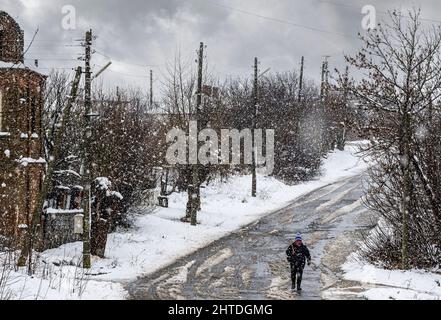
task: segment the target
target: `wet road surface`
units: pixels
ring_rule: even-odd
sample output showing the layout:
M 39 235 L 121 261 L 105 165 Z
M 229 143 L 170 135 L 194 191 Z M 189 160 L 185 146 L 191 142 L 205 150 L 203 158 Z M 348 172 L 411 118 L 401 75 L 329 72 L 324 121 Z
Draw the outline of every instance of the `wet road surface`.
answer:
M 232 300 L 301 299 L 321 299 L 322 286 L 321 273 L 327 271 L 321 261 L 326 246 L 342 233 L 371 227 L 357 222 L 360 215 L 367 211 L 362 202 L 362 175 L 345 179 L 316 190 L 298 199 L 290 205 L 231 235 L 221 239 L 209 246 L 200 250 L 153 274 L 129 284 L 127 288 L 132 299 L 150 300 L 155 299 L 218 299 Z M 301 295 L 291 292 L 290 270 L 286 259 L 285 250 L 292 242 L 296 232 L 301 232 L 312 256 L 312 265 L 305 268 L 302 285 L 303 290 Z

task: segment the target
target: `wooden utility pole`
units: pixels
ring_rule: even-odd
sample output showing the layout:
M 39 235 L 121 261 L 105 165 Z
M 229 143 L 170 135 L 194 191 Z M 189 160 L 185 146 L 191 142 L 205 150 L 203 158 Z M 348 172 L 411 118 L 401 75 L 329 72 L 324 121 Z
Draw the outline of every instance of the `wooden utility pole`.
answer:
M 343 87 L 343 105 L 342 109 L 343 117 L 343 121 L 339 123 L 336 124 L 336 127 L 340 128 L 340 132 L 338 132 L 337 141 L 337 148 L 342 151 L 344 150 L 346 141 L 347 129 L 348 116 L 349 88 L 349 66 L 347 66 L 345 71 Z M 339 116 L 338 120 L 342 119 Z
M 322 63 L 321 74 L 321 83 L 320 96 L 320 100 L 322 101 L 324 100 L 325 92 L 325 86 L 326 68 L 326 63 L 325 59 Z
M 301 61 L 300 75 L 299 84 L 299 90 L 298 101 L 301 102 L 303 94 L 303 86 L 304 68 L 304 56 L 302 56 Z
M 323 101 L 324 93 L 324 89 L 325 73 L 325 63 L 326 62 L 322 61 L 321 74 L 321 79 L 320 96 L 320 101 Z
M 150 70 L 150 107 L 152 110 L 153 106 L 153 70 Z
M 193 165 L 192 176 L 192 188 L 191 211 L 191 225 L 196 226 L 197 224 L 197 213 L 200 208 L 200 193 L 199 170 L 199 161 L 198 159 L 199 145 L 198 140 L 196 141 L 197 163 Z M 198 139 L 199 130 L 200 110 L 202 102 L 203 63 L 204 48 L 204 44 L 205 43 L 201 42 L 198 57 L 198 75 L 197 92 L 197 96 L 196 107 L 194 113 L 194 119 L 197 123 L 197 128 L 196 139 Z
M 90 59 L 91 61 L 92 30 L 86 32 L 85 47 L 85 91 L 84 102 L 85 112 L 84 116 L 85 124 L 83 147 L 84 156 L 83 159 L 83 185 L 84 189 L 83 196 L 83 212 L 84 216 L 83 221 L 83 268 L 91 268 L 91 250 L 90 241 L 91 233 L 90 235 L 91 225 L 91 190 L 92 178 L 91 174 L 92 162 L 90 146 L 91 145 L 92 125 L 91 119 L 92 115 L 91 84 L 92 79 L 91 74 Z
M 328 58 L 331 56 L 324 56 L 324 59 L 322 63 L 321 81 L 320 100 L 322 101 L 324 100 L 327 94 L 328 87 L 329 81 L 329 67 Z
M 254 61 L 254 77 L 253 100 L 253 104 L 252 127 L 252 188 L 251 193 L 252 197 L 256 197 L 257 191 L 257 184 L 256 163 L 256 143 L 254 134 L 256 130 L 257 115 L 258 103 L 258 77 L 259 79 L 258 70 L 258 64 L 259 62 L 257 56 Z
M 41 216 L 44 209 L 47 196 L 51 191 L 53 174 L 60 157 L 62 140 L 65 131 L 66 125 L 70 117 L 72 106 L 77 96 L 79 84 L 81 77 L 82 71 L 81 67 L 77 67 L 75 76 L 68 101 L 63 113 L 61 125 L 56 134 L 54 140 L 54 145 L 52 157 L 52 161 L 49 162 L 40 194 L 32 217 L 30 229 L 22 249 L 17 265 L 20 267 L 24 267 L 29 256 L 29 273 L 31 273 L 32 249 L 38 237 L 39 228 L 41 220 Z

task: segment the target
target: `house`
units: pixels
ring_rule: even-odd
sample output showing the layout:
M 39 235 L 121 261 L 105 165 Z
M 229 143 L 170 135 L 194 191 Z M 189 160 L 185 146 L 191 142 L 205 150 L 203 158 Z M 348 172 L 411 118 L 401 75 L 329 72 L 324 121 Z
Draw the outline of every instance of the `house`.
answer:
M 45 162 L 43 154 L 43 133 L 42 128 L 43 94 L 46 77 L 33 68 L 24 65 L 24 35 L 20 27 L 6 12 L 0 11 L 0 235 L 8 239 L 14 239 L 18 245 L 30 223 L 42 185 L 45 169 Z

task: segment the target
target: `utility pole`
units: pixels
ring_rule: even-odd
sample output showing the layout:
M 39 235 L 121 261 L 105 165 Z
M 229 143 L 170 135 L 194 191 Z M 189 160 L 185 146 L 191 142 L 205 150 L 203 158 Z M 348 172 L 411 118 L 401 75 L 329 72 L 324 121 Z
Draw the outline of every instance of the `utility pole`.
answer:
M 258 64 L 259 62 L 256 56 L 254 63 L 254 79 L 253 100 L 253 104 L 252 127 L 252 188 L 251 193 L 252 197 L 256 197 L 257 191 L 257 184 L 256 163 L 256 146 L 255 135 L 257 118 L 258 98 L 258 77 L 259 79 L 258 70 Z
M 92 164 L 92 160 L 90 151 L 92 130 L 92 123 L 91 119 L 92 115 L 91 84 L 92 79 L 91 74 L 90 59 L 91 61 L 92 30 L 86 32 L 85 45 L 85 95 L 84 99 L 85 115 L 85 125 L 83 147 L 84 156 L 83 161 L 83 185 L 84 189 L 83 196 L 83 212 L 84 216 L 83 221 L 83 268 L 91 268 L 91 247 L 90 243 L 91 233 L 91 190 L 92 178 L 91 174 Z
M 302 56 L 301 61 L 300 75 L 299 84 L 299 89 L 298 102 L 301 102 L 303 94 L 303 85 L 304 67 L 304 56 Z
M 153 70 L 150 70 L 150 107 L 152 110 L 153 106 Z
M 201 42 L 198 57 L 198 75 L 197 92 L 197 96 L 196 107 L 194 113 L 194 119 L 197 123 L 197 129 L 196 140 L 197 164 L 193 165 L 192 180 L 192 188 L 191 211 L 191 225 L 196 226 L 197 224 L 197 213 L 200 208 L 200 193 L 199 170 L 199 166 L 198 155 L 199 149 L 198 144 L 199 124 L 200 110 L 202 102 L 203 63 L 204 48 L 204 44 L 205 43 Z
M 325 73 L 325 63 L 326 62 L 322 61 L 321 74 L 321 80 L 320 97 L 320 101 L 323 101 L 324 93 L 324 89 Z
M 60 157 L 62 139 L 64 134 L 67 123 L 69 121 L 72 107 L 73 104 L 76 99 L 82 72 L 82 67 L 77 67 L 75 76 L 68 101 L 63 113 L 61 125 L 58 131 L 56 132 L 54 140 L 54 145 L 52 157 L 52 161 L 48 163 L 47 171 L 45 177 L 39 196 L 35 211 L 32 217 L 30 229 L 25 243 L 22 249 L 17 265 L 23 268 L 26 264 L 27 257 L 29 257 L 29 273 L 31 273 L 32 250 L 38 235 L 38 229 L 41 219 L 41 215 L 44 209 L 47 196 L 51 191 L 53 174 Z
M 338 133 L 337 142 L 337 148 L 342 151 L 344 150 L 345 145 L 346 141 L 347 127 L 348 117 L 349 83 L 349 66 L 346 66 L 345 75 L 344 73 L 343 94 L 343 106 L 342 110 L 343 114 L 343 121 L 335 125 L 339 128 L 340 128 L 340 132 Z M 337 119 L 339 120 L 342 118 L 340 117 Z
M 327 93 L 329 81 L 329 69 L 328 71 L 329 66 L 328 59 L 330 56 L 326 55 L 328 56 L 324 56 L 324 59 L 322 63 L 321 83 L 320 98 L 320 99 L 322 102 L 327 94 Z

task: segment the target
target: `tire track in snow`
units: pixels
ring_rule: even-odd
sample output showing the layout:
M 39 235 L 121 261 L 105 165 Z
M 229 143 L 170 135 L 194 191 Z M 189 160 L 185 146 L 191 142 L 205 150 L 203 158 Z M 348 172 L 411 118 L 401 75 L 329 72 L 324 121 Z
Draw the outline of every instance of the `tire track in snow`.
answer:
M 355 176 L 314 191 L 298 199 L 298 202 L 289 205 L 284 209 L 278 211 L 245 228 L 217 241 L 209 246 L 175 262 L 172 266 L 159 271 L 150 277 L 140 279 L 128 288 L 132 297 L 140 299 L 251 299 L 255 300 L 270 299 L 321 299 L 321 270 L 319 266 L 325 245 L 339 233 L 340 222 L 334 223 L 339 217 L 343 217 L 342 222 L 349 228 L 357 228 L 355 224 L 345 222 L 352 219 L 358 214 L 350 210 L 359 208 L 361 193 L 360 176 Z M 302 296 L 290 293 L 290 270 L 284 254 L 296 231 L 302 232 L 313 256 L 313 261 L 318 267 L 305 269 Z M 165 274 L 160 281 L 154 281 Z
M 232 256 L 233 252 L 230 248 L 226 248 L 205 260 L 205 262 L 197 269 L 196 273 L 196 277 L 199 277 L 202 273 L 207 271 L 211 269 L 212 267 L 217 265 L 221 263 Z

